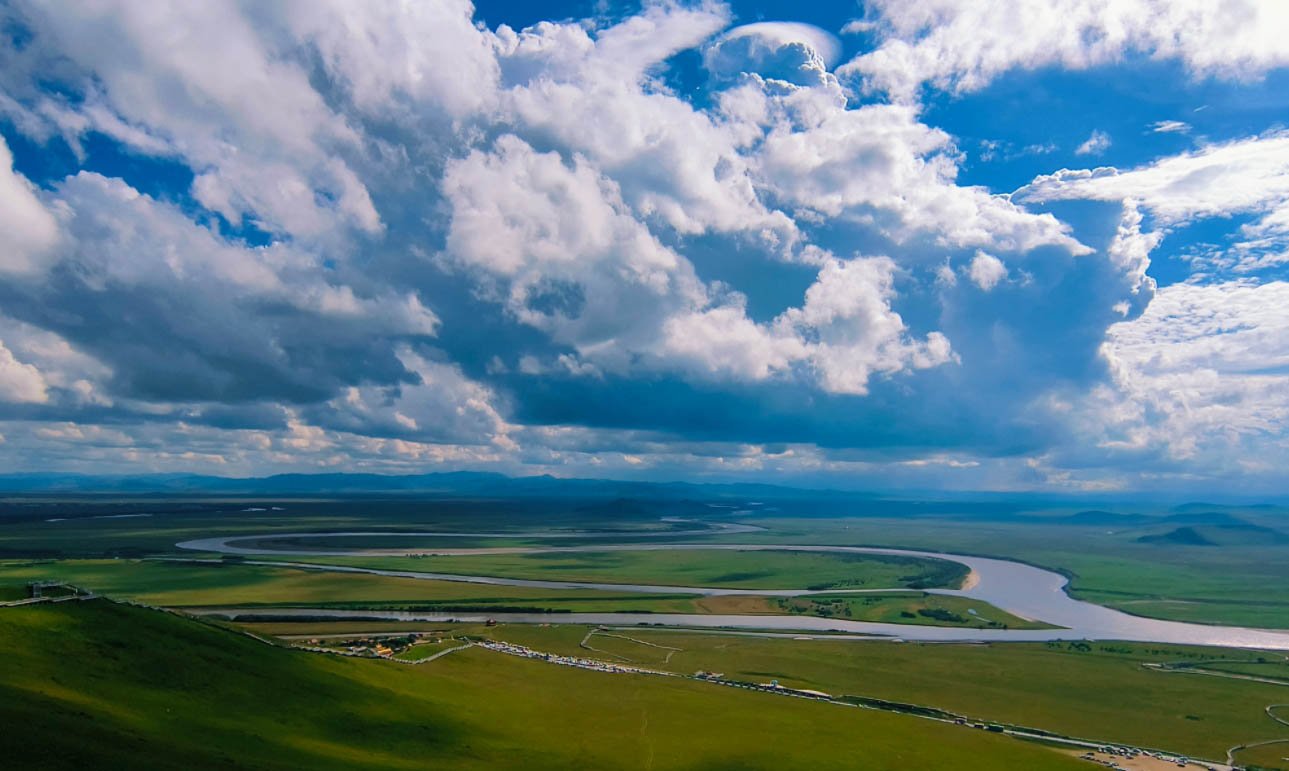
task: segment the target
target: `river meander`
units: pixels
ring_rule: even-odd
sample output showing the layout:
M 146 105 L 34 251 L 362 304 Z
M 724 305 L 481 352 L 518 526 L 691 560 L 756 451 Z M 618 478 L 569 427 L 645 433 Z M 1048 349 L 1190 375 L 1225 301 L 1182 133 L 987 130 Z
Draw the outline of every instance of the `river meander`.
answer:
M 778 550 L 875 554 L 951 560 L 968 566 L 974 573 L 975 584 L 966 590 L 934 589 L 926 591 L 981 600 L 1013 614 L 1063 627 L 1049 630 L 972 629 L 856 621 L 800 616 L 637 613 L 500 613 L 489 617 L 514 623 L 645 624 L 671 626 L 847 632 L 922 641 L 1031 641 L 1095 639 L 1289 650 L 1289 632 L 1186 623 L 1145 618 L 1074 599 L 1066 593 L 1067 578 L 1055 572 L 1015 561 L 966 555 L 885 548 L 785 544 L 633 543 L 555 547 L 506 547 L 471 549 L 388 549 L 326 550 L 327 556 L 371 556 L 623 551 L 628 550 Z M 803 589 L 736 589 L 594 582 L 554 581 L 334 566 L 309 563 L 294 563 L 314 569 L 511 586 L 677 594 L 787 596 L 811 593 Z M 382 536 L 392 534 L 351 532 L 278 534 L 199 539 L 178 544 L 183 549 L 246 555 L 317 555 L 321 552 L 241 546 L 236 543 L 271 539 Z M 246 615 L 355 617 L 437 621 L 447 620 L 480 621 L 484 615 L 360 610 L 300 609 L 211 609 L 205 612 Z M 421 532 L 401 535 L 421 537 L 513 537 L 517 534 L 453 533 Z

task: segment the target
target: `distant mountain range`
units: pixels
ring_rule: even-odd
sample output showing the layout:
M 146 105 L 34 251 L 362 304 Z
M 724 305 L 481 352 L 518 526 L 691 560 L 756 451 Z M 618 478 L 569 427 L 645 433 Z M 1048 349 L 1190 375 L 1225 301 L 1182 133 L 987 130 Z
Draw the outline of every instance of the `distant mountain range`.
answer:
M 530 497 L 608 499 L 683 499 L 746 502 L 759 500 L 811 502 L 810 513 L 821 517 L 855 512 L 854 505 L 863 502 L 868 515 L 912 516 L 946 514 L 1002 519 L 1027 518 L 1027 513 L 1046 508 L 1067 508 L 1090 504 L 1140 509 L 1143 504 L 1157 512 L 1160 505 L 1170 509 L 1177 525 L 1197 524 L 1188 517 L 1209 525 L 1213 509 L 1237 507 L 1245 512 L 1279 510 L 1282 504 L 1240 502 L 1206 503 L 1165 502 L 1151 496 L 1127 494 L 1115 498 L 1019 492 L 1015 493 L 942 490 L 902 490 L 874 492 L 799 487 L 763 483 L 635 481 L 563 478 L 548 475 L 515 477 L 493 472 L 462 471 L 408 475 L 388 475 L 368 473 L 294 473 L 242 478 L 194 474 L 95 475 L 54 472 L 0 474 L 0 495 L 56 495 L 61 494 L 166 496 L 361 496 L 376 495 L 489 498 Z M 1075 525 L 1131 527 L 1159 520 L 1141 513 L 1120 513 L 1096 509 L 1047 520 Z
M 414 494 L 456 496 L 564 496 L 605 498 L 654 497 L 728 497 L 744 499 L 761 495 L 772 497 L 870 497 L 863 493 L 810 490 L 756 483 L 706 484 L 679 482 L 642 482 L 588 479 L 568 479 L 546 476 L 511 477 L 492 472 L 450 472 L 415 475 L 389 475 L 354 473 L 310 474 L 284 474 L 262 477 L 240 478 L 185 474 L 119 475 L 90 475 L 55 473 L 0 474 L 0 493 L 59 493 L 289 495 L 316 494 Z

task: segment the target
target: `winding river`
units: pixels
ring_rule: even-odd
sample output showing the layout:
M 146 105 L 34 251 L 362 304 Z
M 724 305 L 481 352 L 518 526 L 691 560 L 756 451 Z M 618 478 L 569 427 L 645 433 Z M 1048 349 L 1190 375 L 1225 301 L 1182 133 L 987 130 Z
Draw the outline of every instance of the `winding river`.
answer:
M 933 589 L 928 592 L 981 600 L 1013 614 L 1063 627 L 1051 630 L 971 629 L 857 621 L 800 616 L 642 613 L 499 613 L 488 617 L 515 623 L 642 624 L 707 628 L 719 627 L 853 633 L 919 641 L 1034 641 L 1094 639 L 1289 650 L 1289 632 L 1197 624 L 1143 618 L 1071 598 L 1066 592 L 1067 578 L 1057 573 L 1014 561 L 946 553 L 869 547 L 783 544 L 635 543 L 557 547 L 504 547 L 469 549 L 371 549 L 326 551 L 327 556 L 448 555 L 661 550 L 768 550 L 888 555 L 952 560 L 970 567 L 975 583 L 965 590 Z M 624 592 L 717 595 L 795 596 L 812 593 L 803 589 L 767 590 L 539 580 L 349 567 L 302 562 L 286 564 L 312 569 L 511 586 L 562 589 L 591 589 Z M 186 550 L 246 555 L 319 555 L 319 551 L 276 549 L 236 544 L 270 539 L 372 536 L 530 538 L 589 537 L 580 533 L 398 533 L 349 532 L 277 534 L 200 539 L 176 544 Z M 217 608 L 203 612 L 224 615 L 323 616 L 425 621 L 482 621 L 485 615 L 361 610 Z M 729 524 L 715 533 L 748 532 L 757 528 Z M 279 562 L 250 561 L 254 564 L 283 565 Z M 621 533 L 591 535 L 621 538 Z

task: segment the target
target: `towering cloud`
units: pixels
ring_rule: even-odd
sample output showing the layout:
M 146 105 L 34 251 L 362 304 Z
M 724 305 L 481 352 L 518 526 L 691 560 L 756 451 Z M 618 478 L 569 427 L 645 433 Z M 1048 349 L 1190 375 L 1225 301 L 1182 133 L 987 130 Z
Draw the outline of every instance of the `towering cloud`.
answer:
M 113 0 L 80 5 L 14 0 L 0 12 L 0 431 L 9 468 L 206 469 L 238 474 L 269 469 L 463 467 L 572 474 L 697 475 L 771 471 L 822 483 L 862 484 L 892 471 L 914 484 L 1033 486 L 1039 467 L 1053 480 L 1117 485 L 1125 459 L 1182 474 L 1227 440 L 1252 448 L 1258 431 L 1280 438 L 1274 376 L 1251 371 L 1244 351 L 1270 345 L 1278 327 L 1257 308 L 1276 299 L 1289 242 L 1288 138 L 1270 125 L 1215 133 L 1200 111 L 1148 116 L 1124 131 L 1077 93 L 1063 94 L 1068 136 L 987 136 L 996 104 L 970 104 L 970 122 L 953 111 L 999 77 L 1179 61 L 1177 90 L 1217 77 L 1239 89 L 1289 63 L 1281 4 L 1071 0 L 1054 3 L 866 2 L 858 20 L 761 20 L 737 3 L 656 1 L 517 28 L 477 14 L 469 2 L 217 2 L 158 6 Z M 1196 321 L 1225 303 L 1233 337 Z M 1229 221 L 1229 231 L 1201 240 L 1188 227 Z M 1166 334 L 1173 321 L 1194 332 L 1181 341 Z M 1038 149 L 975 155 L 974 147 Z M 1123 167 L 1077 168 L 1104 159 Z

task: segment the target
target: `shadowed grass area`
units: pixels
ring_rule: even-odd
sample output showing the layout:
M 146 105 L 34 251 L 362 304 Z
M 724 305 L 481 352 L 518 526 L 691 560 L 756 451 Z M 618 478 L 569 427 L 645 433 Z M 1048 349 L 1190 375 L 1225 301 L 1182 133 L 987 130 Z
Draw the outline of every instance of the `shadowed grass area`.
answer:
M 157 612 L 97 601 L 0 609 L 0 721 L 22 730 L 0 731 L 0 756 L 13 768 L 138 768 L 373 769 L 424 768 L 770 769 L 917 768 L 1073 770 L 1084 766 L 1048 749 L 956 726 L 674 679 L 594 673 L 473 649 L 453 653 L 426 666 L 333 657 L 270 646 L 220 628 Z

